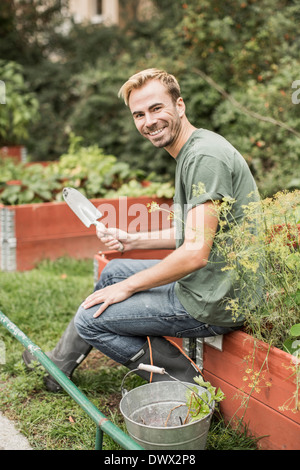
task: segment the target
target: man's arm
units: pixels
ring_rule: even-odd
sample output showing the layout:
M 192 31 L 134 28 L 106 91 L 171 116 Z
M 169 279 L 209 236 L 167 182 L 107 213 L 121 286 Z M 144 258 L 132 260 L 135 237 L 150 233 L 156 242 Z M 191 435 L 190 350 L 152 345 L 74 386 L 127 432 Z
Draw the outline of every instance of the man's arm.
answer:
M 105 228 L 103 225 L 103 228 L 97 228 L 97 235 L 109 250 L 118 250 L 120 247 L 120 243 L 122 243 L 125 252 L 130 250 L 141 249 L 174 249 L 176 245 L 175 238 L 174 227 L 162 230 L 150 232 L 141 232 L 133 234 L 130 234 L 122 230 L 115 228 Z
M 207 263 L 213 242 L 214 237 L 218 224 L 218 218 L 212 203 L 208 202 L 191 209 L 188 213 L 186 222 L 184 243 L 156 265 L 133 275 L 127 279 L 118 283 L 97 291 L 90 295 L 83 303 L 83 308 L 89 308 L 97 304 L 102 304 L 94 316 L 97 317 L 111 304 L 121 302 L 137 292 L 145 290 L 179 280 L 186 275 L 194 271 L 205 267 Z

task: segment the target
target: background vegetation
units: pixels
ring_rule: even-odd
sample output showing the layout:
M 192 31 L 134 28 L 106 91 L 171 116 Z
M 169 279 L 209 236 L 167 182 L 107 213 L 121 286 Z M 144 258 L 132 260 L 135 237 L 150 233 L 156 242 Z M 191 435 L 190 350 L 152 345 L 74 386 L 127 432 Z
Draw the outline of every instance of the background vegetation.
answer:
M 70 24 L 69 34 L 62 27 L 61 8 L 68 0 L 27 1 L 13 2 L 6 0 L 0 9 L 0 59 L 16 62 L 28 86 L 28 92 L 39 101 L 39 119 L 30 122 L 28 139 L 26 145 L 33 160 L 56 160 L 67 151 L 70 130 L 83 138 L 86 146 L 97 144 L 105 153 L 115 155 L 120 161 L 129 163 L 131 168 L 157 172 L 165 180 L 172 179 L 175 165 L 162 150 L 158 151 L 141 139 L 129 118 L 128 110 L 117 96 L 119 88 L 129 75 L 140 69 L 153 66 L 167 69 L 178 77 L 187 106 L 187 114 L 194 125 L 211 129 L 222 134 L 238 148 L 247 161 L 264 195 L 270 195 L 278 190 L 299 188 L 299 128 L 300 118 L 298 106 L 292 103 L 292 82 L 300 78 L 299 41 L 298 27 L 300 15 L 300 4 L 293 0 L 193 0 L 185 1 L 160 0 L 152 1 L 155 7 L 151 18 L 138 18 L 134 13 L 139 2 L 134 0 L 120 2 L 127 20 L 121 27 Z M 36 9 L 37 4 L 44 4 L 41 11 Z
M 32 164 L 17 163 L 9 158 L 0 159 L 0 203 L 7 205 L 13 205 L 57 201 L 63 201 L 62 191 L 64 187 L 72 187 L 78 189 L 89 198 L 116 198 L 120 196 L 134 197 L 149 196 L 172 198 L 174 194 L 174 188 L 172 182 L 161 182 L 159 176 L 153 173 L 147 175 L 144 171 L 129 167 L 129 163 L 120 161 L 114 155 L 105 155 L 102 150 L 95 144 L 86 147 L 81 144 L 82 139 L 73 135 L 70 139 L 70 145 L 66 154 L 60 156 L 58 161 L 47 162 L 47 164 L 38 163 Z

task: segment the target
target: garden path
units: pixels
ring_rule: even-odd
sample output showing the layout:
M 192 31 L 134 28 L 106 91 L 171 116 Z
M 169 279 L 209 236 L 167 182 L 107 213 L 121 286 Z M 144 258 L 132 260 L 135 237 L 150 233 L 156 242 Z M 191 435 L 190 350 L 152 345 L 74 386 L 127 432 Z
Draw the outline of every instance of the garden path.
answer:
M 32 450 L 26 438 L 17 430 L 14 422 L 10 420 L 0 413 L 0 450 Z

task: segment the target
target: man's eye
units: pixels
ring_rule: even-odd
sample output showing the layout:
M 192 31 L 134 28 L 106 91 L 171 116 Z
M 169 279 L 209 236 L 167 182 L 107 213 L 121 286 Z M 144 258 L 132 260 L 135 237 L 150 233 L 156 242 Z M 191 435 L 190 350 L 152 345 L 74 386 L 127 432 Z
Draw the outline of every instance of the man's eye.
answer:
M 155 113 L 156 112 L 161 110 L 161 106 L 158 106 L 153 109 Z

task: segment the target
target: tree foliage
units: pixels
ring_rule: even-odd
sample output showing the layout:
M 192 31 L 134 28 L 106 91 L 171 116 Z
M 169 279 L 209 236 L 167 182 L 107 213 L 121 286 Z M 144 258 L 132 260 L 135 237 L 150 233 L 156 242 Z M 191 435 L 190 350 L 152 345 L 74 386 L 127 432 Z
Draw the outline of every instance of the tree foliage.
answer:
M 184 4 L 185 14 L 181 25 L 184 46 L 187 53 L 185 62 L 190 64 L 193 80 L 199 69 L 230 94 L 240 106 L 236 106 L 202 78 L 198 79 L 199 87 L 192 98 L 192 105 L 189 109 L 196 122 L 209 122 L 211 128 L 222 134 L 238 148 L 247 160 L 263 191 L 269 193 L 284 187 L 291 189 L 299 186 L 300 181 L 295 179 L 295 170 L 299 168 L 299 127 L 300 123 L 299 110 L 291 98 L 293 81 L 300 77 L 299 42 L 297 23 L 300 13 L 300 3 L 288 0 L 255 0 L 241 1 L 233 0 L 224 2 L 220 0 L 199 2 L 192 0 Z M 201 95 L 210 97 L 204 99 L 205 108 L 202 112 Z
M 84 138 L 86 146 L 96 144 L 106 152 L 136 168 L 156 172 L 166 179 L 171 179 L 176 165 L 163 150 L 158 150 L 140 137 L 134 127 L 128 110 L 117 96 L 119 88 L 132 73 L 147 67 L 163 68 L 175 74 L 180 81 L 189 119 L 195 126 L 208 128 L 222 134 L 243 154 L 256 178 L 263 193 L 270 194 L 284 188 L 292 189 L 300 186 L 299 176 L 299 106 L 292 102 L 292 83 L 300 77 L 299 44 L 298 28 L 300 13 L 300 4 L 293 0 L 187 0 L 153 0 L 154 8 L 151 19 L 137 16 L 137 0 L 120 1 L 121 9 L 125 7 L 130 21 L 120 28 L 114 26 L 70 24 L 70 31 L 66 35 L 60 26 L 63 19 L 58 0 L 4 2 L 0 15 L 1 34 L 0 58 L 15 61 L 24 66 L 24 77 L 40 101 L 40 120 L 31 125 L 27 147 L 34 160 L 56 159 L 67 150 L 69 130 Z
M 25 83 L 24 79 L 22 66 L 13 61 L 6 61 L 0 60 L 0 74 L 1 80 L 5 85 L 5 103 L 1 106 L 0 123 L 0 143 L 6 145 L 17 144 L 28 138 L 28 127 L 30 123 L 38 119 L 38 110 L 39 104 L 37 99 L 33 93 L 29 91 L 28 84 Z

